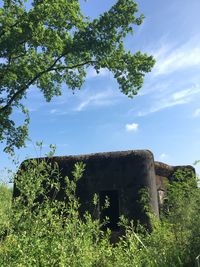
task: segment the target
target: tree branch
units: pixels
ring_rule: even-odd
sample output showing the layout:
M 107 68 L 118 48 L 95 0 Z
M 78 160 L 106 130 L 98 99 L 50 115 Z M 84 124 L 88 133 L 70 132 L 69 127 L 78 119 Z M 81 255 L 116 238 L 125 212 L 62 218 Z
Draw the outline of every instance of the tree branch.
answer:
M 15 21 L 17 22 L 12 25 L 10 25 L 10 30 L 11 30 L 21 22 L 20 20 L 17 21 Z M 2 27 L 1 30 L 0 34 L 0 38 L 8 31 L 6 30 Z
M 49 71 L 55 71 L 59 70 L 72 69 L 76 68 L 89 64 L 96 63 L 96 61 L 89 60 L 75 65 L 69 66 L 62 66 L 54 68 L 53 68 Z
M 12 104 L 18 97 L 19 96 L 25 92 L 29 87 L 31 85 L 39 78 L 44 74 L 51 71 L 62 70 L 67 69 L 71 69 L 86 65 L 87 64 L 95 63 L 95 61 L 90 60 L 74 65 L 70 66 L 66 66 L 54 67 L 59 60 L 65 55 L 63 53 L 61 56 L 57 58 L 51 66 L 44 70 L 40 72 L 32 79 L 23 87 L 14 94 L 7 103 L 6 105 L 0 108 L 0 113 L 4 111 L 10 106 L 12 105 Z

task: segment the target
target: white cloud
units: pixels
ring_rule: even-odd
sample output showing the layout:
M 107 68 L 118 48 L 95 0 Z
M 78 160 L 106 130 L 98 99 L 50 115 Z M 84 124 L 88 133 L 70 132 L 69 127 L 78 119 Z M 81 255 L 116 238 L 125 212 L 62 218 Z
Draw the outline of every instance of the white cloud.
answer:
M 136 132 L 138 130 L 138 126 L 140 126 L 136 123 L 132 123 L 130 124 L 126 124 L 125 129 L 126 127 L 126 131 L 130 132 L 133 131 L 131 132 Z
M 200 117 L 200 108 L 198 108 L 194 111 L 193 116 L 194 117 Z
M 165 153 L 163 153 L 159 156 L 159 160 L 162 160 L 160 161 L 165 160 L 169 158 L 169 155 Z
M 65 108 L 61 107 L 62 108 L 52 109 L 48 112 L 52 115 L 59 116 L 68 114 L 71 112 L 69 110 L 65 110 Z
M 156 51 L 152 52 L 156 60 L 156 64 L 152 74 L 156 75 L 168 74 L 170 73 L 178 70 L 185 69 L 197 66 L 200 66 L 200 46 L 199 48 L 200 37 L 198 36 L 197 36 L 177 48 L 171 47 L 167 44 L 164 45 Z
M 110 88 L 104 89 L 94 89 L 88 88 L 77 92 L 68 106 L 59 104 L 61 105 L 56 104 L 56 108 L 53 107 L 50 111 L 47 111 L 52 115 L 65 115 L 75 111 L 75 112 L 79 112 L 84 110 L 90 107 L 99 107 L 115 105 L 117 103 L 121 100 L 123 96 L 120 91 L 118 91 L 115 89 Z
M 178 91 L 170 95 L 170 94 L 166 96 L 159 99 L 153 103 L 152 107 L 145 111 L 139 111 L 137 115 L 140 116 L 145 116 L 149 114 L 157 112 L 164 109 L 179 105 L 181 105 L 189 103 L 194 100 L 197 94 L 200 94 L 200 85 L 199 87 L 198 85 L 191 88 Z
M 116 103 L 118 98 L 118 95 L 111 90 L 108 89 L 98 93 L 94 94 L 91 95 L 88 91 L 80 97 L 82 98 L 82 99 L 79 104 L 74 110 L 75 111 L 81 111 L 85 109 L 90 106 L 107 106 L 112 105 Z
M 184 99 L 176 100 L 177 101 L 172 101 L 170 97 L 169 99 L 168 99 L 155 103 L 153 107 L 152 107 L 148 110 L 144 111 L 140 111 L 138 112 L 138 116 L 140 117 L 148 115 L 152 113 L 154 113 L 167 108 L 175 106 L 184 104 L 188 103 L 188 101 Z
M 197 87 L 194 87 L 187 89 L 176 92 L 172 95 L 172 97 L 175 101 L 178 100 L 184 99 L 186 100 L 192 96 L 197 94 L 200 93 L 200 87 L 196 86 Z
M 51 109 L 50 112 L 50 114 L 55 114 L 57 111 L 57 109 Z

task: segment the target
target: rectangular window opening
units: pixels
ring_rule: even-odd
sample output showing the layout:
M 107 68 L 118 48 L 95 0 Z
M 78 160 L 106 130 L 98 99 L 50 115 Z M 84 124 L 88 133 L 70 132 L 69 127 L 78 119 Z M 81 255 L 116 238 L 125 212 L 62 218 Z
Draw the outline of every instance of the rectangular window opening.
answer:
M 119 212 L 119 195 L 117 190 L 109 190 L 111 191 L 105 190 L 107 191 L 100 191 L 99 194 L 100 213 L 100 221 L 103 222 L 107 216 L 109 218 L 109 222 L 103 227 L 104 231 L 107 227 L 111 230 L 118 230 Z M 109 201 L 109 207 L 105 208 L 105 203 L 107 197 Z

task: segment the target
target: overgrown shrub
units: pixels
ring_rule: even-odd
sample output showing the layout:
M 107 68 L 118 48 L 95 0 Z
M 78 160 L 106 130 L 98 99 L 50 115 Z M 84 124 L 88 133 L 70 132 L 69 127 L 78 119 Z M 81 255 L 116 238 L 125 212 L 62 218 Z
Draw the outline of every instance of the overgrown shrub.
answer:
M 48 198 L 49 193 L 55 197 L 60 187 L 60 173 L 57 165 L 48 165 L 45 161 L 39 162 L 33 160 L 32 164 L 19 172 L 17 178 L 17 185 L 21 193 L 13 202 L 11 208 L 11 192 L 6 187 L 0 187 L 0 232 L 3 237 L 0 241 L 0 266 L 5 267 L 53 266 L 86 267 L 149 267 L 194 266 L 194 259 L 200 252 L 200 222 L 199 218 L 200 200 L 199 188 L 195 187 L 191 180 L 188 181 L 185 173 L 178 173 L 180 182 L 176 181 L 170 184 L 168 190 L 168 212 L 163 215 L 160 221 L 152 216 L 153 231 L 149 233 L 140 224 L 136 228 L 134 223 L 122 217 L 120 223 L 125 229 L 125 234 L 115 245 L 110 242 L 110 230 L 102 231 L 100 220 L 94 220 L 87 211 L 82 218 L 79 214 L 80 203 L 75 194 L 77 181 L 81 178 L 84 168 L 83 163 L 76 163 L 72 177 L 66 177 L 66 202 L 60 202 L 54 197 Z M 97 205 L 96 199 L 93 205 Z
M 11 225 L 10 224 L 11 205 L 12 189 L 7 187 L 7 186 L 2 184 L 1 186 L 0 184 L 0 240 L 4 239 Z

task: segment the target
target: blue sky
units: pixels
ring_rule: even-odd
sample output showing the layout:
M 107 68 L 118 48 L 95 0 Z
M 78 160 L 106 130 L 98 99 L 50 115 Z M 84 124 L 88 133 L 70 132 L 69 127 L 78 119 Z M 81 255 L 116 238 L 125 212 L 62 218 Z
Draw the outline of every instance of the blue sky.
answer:
M 173 165 L 193 164 L 195 160 L 200 159 L 200 44 L 200 18 L 199 14 L 200 6 L 200 0 L 174 0 L 162 1 L 158 0 L 144 1 L 138 1 L 139 13 L 143 13 L 146 17 L 143 24 L 135 29 L 134 35 L 128 36 L 125 40 L 125 48 L 134 52 L 140 50 L 154 56 L 157 62 L 152 72 L 147 75 L 142 89 L 135 98 L 129 99 L 118 90 L 118 86 L 111 73 L 103 69 L 98 76 L 93 69 L 89 69 L 85 83 L 80 91 L 76 91 L 74 95 L 68 90 L 67 86 L 63 84 L 63 95 L 55 98 L 49 103 L 45 102 L 41 93 L 34 87 L 30 88 L 26 102 L 30 110 L 31 119 L 30 128 L 30 137 L 32 141 L 27 143 L 27 148 L 15 150 L 20 162 L 27 157 L 36 157 L 39 153 L 35 151 L 34 142 L 43 141 L 42 156 L 49 151 L 48 147 L 51 143 L 56 145 L 56 155 L 70 155 L 109 151 L 144 149 L 150 149 L 154 154 L 155 159 Z M 84 13 L 92 18 L 96 17 L 116 2 L 111 0 L 90 0 L 80 2 Z M 3 144 L 0 148 L 0 169 L 12 166 L 11 162 L 3 151 Z M 22 119 L 22 115 L 17 111 L 14 116 L 17 123 Z M 196 167 L 199 173 L 200 168 Z

